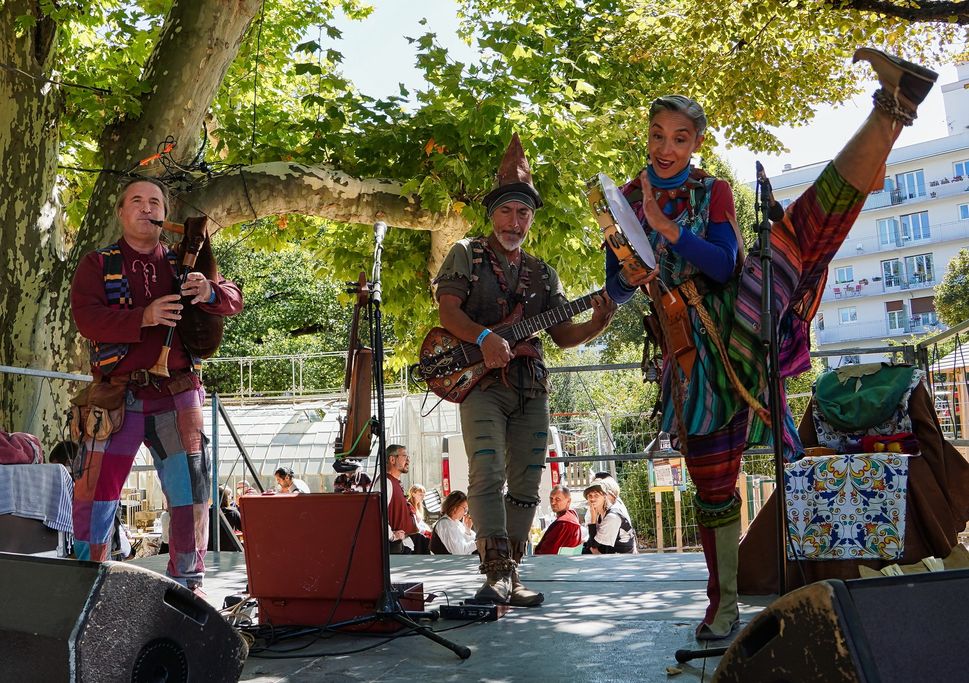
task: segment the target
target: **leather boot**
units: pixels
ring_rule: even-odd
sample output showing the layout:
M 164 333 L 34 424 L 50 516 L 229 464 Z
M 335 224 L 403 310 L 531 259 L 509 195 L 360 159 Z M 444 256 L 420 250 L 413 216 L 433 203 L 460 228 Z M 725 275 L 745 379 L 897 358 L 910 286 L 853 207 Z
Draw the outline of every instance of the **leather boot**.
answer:
M 860 48 L 854 53 L 853 62 L 868 61 L 871 65 L 877 76 L 882 89 L 875 94 L 875 106 L 884 110 L 894 119 L 907 126 L 912 124 L 917 115 L 916 111 L 919 104 L 924 100 L 939 76 L 936 72 L 872 48 Z
M 712 528 L 698 524 L 705 559 L 709 574 L 707 593 L 710 602 L 704 618 L 696 630 L 695 637 L 701 641 L 722 639 L 728 637 L 739 624 L 739 610 L 737 602 L 737 581 L 740 519 Z
M 515 567 L 512 571 L 511 578 L 511 586 L 510 605 L 518 607 L 531 607 L 538 606 L 544 601 L 544 597 L 543 593 L 533 591 L 525 587 L 521 581 L 518 570 L 518 566 L 521 562 L 525 552 L 526 545 L 525 541 L 515 541 L 511 543 L 512 553 L 512 557 L 515 563 Z
M 504 537 L 491 537 L 476 540 L 480 560 L 479 572 L 486 575 L 485 581 L 475 595 L 475 600 L 490 601 L 496 604 L 509 604 L 512 590 L 511 577 L 516 564 L 510 557 L 508 539 Z

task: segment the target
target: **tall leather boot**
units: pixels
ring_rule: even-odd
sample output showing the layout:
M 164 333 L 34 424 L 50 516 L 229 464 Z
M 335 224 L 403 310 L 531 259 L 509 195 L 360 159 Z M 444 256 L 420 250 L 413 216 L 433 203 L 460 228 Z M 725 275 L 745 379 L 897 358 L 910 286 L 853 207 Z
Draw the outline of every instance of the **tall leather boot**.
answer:
M 543 593 L 533 591 L 525 587 L 521 581 L 519 574 L 518 568 L 525 553 L 526 545 L 526 541 L 511 541 L 512 557 L 515 563 L 515 567 L 512 571 L 511 578 L 511 586 L 510 605 L 518 607 L 531 607 L 538 606 L 544 601 L 544 597 Z
M 508 539 L 504 537 L 488 537 L 476 541 L 479 556 L 481 560 L 479 567 L 479 572 L 486 575 L 484 583 L 475 594 L 475 600 L 490 601 L 496 604 L 510 604 L 512 587 L 511 578 L 516 565 L 510 556 Z
M 739 519 L 714 528 L 698 524 L 705 559 L 709 574 L 707 589 L 709 604 L 703 620 L 697 628 L 695 635 L 697 640 L 715 640 L 728 637 L 739 624 L 739 610 L 737 600 L 737 581 L 740 521 Z

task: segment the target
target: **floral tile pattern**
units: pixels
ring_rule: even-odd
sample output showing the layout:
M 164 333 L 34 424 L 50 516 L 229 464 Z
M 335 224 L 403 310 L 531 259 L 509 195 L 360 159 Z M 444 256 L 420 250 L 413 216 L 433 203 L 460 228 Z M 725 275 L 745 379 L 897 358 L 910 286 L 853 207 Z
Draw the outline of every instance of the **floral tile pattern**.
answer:
M 794 559 L 792 548 L 797 550 L 802 560 L 858 560 L 867 559 L 894 560 L 901 557 L 904 549 L 905 511 L 909 455 L 894 453 L 806 457 L 786 467 L 785 478 L 786 506 L 792 544 L 788 548 L 788 559 Z

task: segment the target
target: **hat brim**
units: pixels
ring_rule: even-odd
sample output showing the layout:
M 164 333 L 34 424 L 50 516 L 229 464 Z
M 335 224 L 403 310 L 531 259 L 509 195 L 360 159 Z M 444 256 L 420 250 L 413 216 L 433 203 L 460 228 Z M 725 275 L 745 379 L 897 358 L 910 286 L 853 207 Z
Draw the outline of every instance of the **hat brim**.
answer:
M 521 193 L 527 195 L 533 199 L 536 209 L 543 206 L 543 202 L 538 192 L 532 185 L 522 182 L 518 182 L 500 186 L 494 189 L 486 195 L 482 201 L 485 207 L 490 209 L 493 204 L 504 195 L 511 192 Z
M 607 495 L 605 490 L 601 484 L 597 483 L 592 483 L 584 489 L 583 494 L 583 498 L 586 498 L 590 491 L 597 491 L 603 495 L 603 496 Z

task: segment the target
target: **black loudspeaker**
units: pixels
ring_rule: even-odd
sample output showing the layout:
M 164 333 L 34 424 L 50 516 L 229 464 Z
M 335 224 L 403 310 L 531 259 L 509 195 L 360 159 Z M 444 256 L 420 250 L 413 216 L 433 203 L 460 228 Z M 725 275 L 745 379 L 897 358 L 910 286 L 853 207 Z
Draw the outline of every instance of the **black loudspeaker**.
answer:
M 238 681 L 248 649 L 242 639 L 216 610 L 187 589 L 165 577 L 142 568 L 115 562 L 95 563 L 0 553 L 0 678 L 9 681 L 141 682 Z
M 822 581 L 794 591 L 776 600 L 738 635 L 721 660 L 714 677 L 714 683 L 916 683 L 922 681 L 937 683 L 969 680 L 969 652 L 965 620 L 969 612 L 969 570 L 948 571 L 846 581 Z

